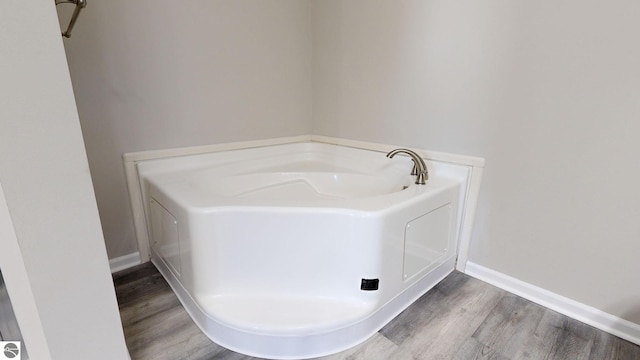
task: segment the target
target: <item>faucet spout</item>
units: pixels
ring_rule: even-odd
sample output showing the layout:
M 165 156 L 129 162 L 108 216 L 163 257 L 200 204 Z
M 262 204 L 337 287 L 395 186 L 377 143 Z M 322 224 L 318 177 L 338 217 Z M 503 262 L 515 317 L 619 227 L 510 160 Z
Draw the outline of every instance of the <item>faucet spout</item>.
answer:
M 414 165 L 410 175 L 416 175 L 416 179 L 415 184 L 424 185 L 428 179 L 428 172 L 427 167 L 424 161 L 418 154 L 413 151 L 409 149 L 402 148 L 398 148 L 391 151 L 385 155 L 389 158 L 393 158 L 396 154 L 402 153 L 407 155 L 413 160 Z

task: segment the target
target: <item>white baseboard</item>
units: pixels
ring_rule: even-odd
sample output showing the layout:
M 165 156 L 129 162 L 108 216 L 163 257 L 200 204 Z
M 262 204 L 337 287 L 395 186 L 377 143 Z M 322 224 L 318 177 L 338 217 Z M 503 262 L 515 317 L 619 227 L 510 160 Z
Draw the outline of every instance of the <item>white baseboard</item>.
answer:
M 618 317 L 576 301 L 493 270 L 471 262 L 467 262 L 465 273 L 471 276 L 555 311 L 587 324 L 634 343 L 640 345 L 640 325 Z
M 140 256 L 139 252 L 129 254 L 108 260 L 109 261 L 111 273 L 113 273 L 130 268 L 137 265 L 141 264 Z

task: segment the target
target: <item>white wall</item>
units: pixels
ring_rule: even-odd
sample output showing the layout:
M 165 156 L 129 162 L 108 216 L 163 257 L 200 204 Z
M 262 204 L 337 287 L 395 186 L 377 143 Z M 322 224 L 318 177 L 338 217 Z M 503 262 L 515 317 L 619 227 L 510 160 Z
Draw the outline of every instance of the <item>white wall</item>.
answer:
M 5 275 L 5 282 L 16 319 L 19 325 L 22 340 L 18 338 L 8 338 L 5 333 L 4 337 L 5 341 L 23 341 L 22 348 L 28 347 L 27 352 L 31 358 L 47 360 L 51 358 L 38 310 L 31 287 L 14 228 L 1 184 L 0 185 L 0 248 L 0 269 Z M 7 316 L 5 307 L 0 312 L 0 317 Z
M 640 131 L 640 45 L 636 36 L 640 31 L 640 3 L 636 1 L 588 2 L 574 0 L 523 2 L 496 1 L 394 0 L 325 0 L 313 2 L 314 75 L 314 134 L 402 145 L 486 157 L 486 164 L 470 260 L 479 264 L 640 324 L 640 290 L 635 276 L 640 272 L 640 169 L 640 142 L 637 138 Z
M 72 359 L 128 359 L 125 343 L 90 176 L 54 4 L 50 0 L 32 1 L 9 0 L 0 2 L 0 91 L 0 180 L 4 195 L 0 200 L 1 219 L 3 242 L 14 242 L 6 248 L 16 253 L 15 241 L 22 259 L 22 265 L 12 262 L 4 263 L 10 270 L 4 274 L 12 301 L 29 296 L 29 288 L 12 293 L 10 283 L 16 284 L 16 279 L 28 279 L 28 283 L 37 314 L 30 312 L 27 321 L 20 311 L 16 313 L 20 326 L 31 326 L 39 321 L 42 333 L 31 328 L 22 330 L 35 339 L 33 358 Z M 18 309 L 26 305 L 21 300 Z
M 210 144 L 306 134 L 311 133 L 311 23 L 309 2 L 296 0 L 262 1 L 248 0 L 220 1 L 138 1 L 112 0 L 92 2 L 84 9 L 71 37 L 65 44 L 109 256 L 113 258 L 137 251 L 121 156 L 125 152 Z

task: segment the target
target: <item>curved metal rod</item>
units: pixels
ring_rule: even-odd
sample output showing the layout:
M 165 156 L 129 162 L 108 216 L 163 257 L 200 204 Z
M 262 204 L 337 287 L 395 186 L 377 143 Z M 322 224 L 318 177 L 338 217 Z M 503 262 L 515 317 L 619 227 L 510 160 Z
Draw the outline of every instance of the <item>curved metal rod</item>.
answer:
M 66 31 L 61 34 L 68 39 L 71 35 L 71 32 L 76 22 L 81 10 L 87 5 L 87 0 L 56 0 L 55 2 L 56 6 L 60 4 L 64 4 L 71 3 L 76 5 L 70 21 Z

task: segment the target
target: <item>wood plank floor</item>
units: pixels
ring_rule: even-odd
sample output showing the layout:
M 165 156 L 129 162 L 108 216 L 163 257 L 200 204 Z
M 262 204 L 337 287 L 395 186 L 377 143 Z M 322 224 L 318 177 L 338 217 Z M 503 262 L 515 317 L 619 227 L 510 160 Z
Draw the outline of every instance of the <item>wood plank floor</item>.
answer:
M 640 347 L 636 345 L 574 320 L 461 273 L 454 272 L 364 343 L 351 349 L 322 359 L 326 360 L 351 359 L 369 360 L 472 359 L 581 359 L 590 360 L 623 359 L 640 360 Z M 210 341 L 191 320 L 166 282 L 150 262 L 113 275 L 126 339 L 132 360 L 198 360 L 211 359 L 240 360 L 255 359 L 226 349 Z

